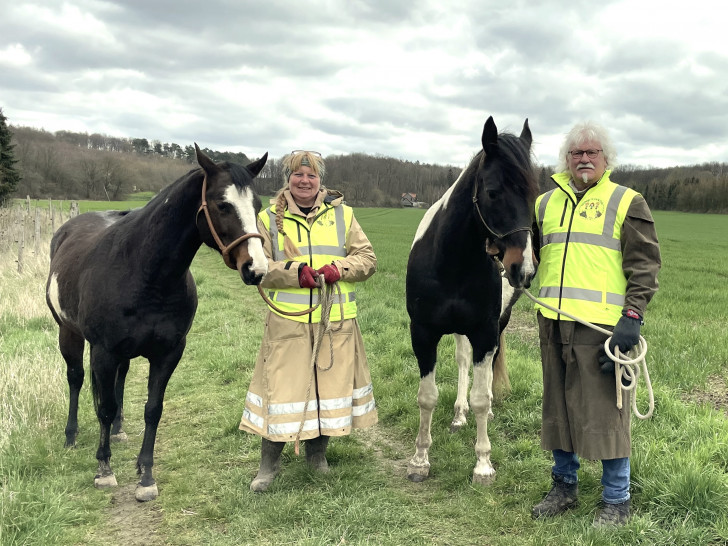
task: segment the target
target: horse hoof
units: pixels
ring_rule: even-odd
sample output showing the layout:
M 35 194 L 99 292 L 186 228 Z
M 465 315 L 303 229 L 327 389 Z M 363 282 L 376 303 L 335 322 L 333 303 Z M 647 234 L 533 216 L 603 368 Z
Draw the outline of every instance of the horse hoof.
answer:
M 145 502 L 156 499 L 158 496 L 158 489 L 156 483 L 149 486 L 143 486 L 140 484 L 137 485 L 135 492 L 135 497 L 137 501 L 141 502 Z
M 408 467 L 407 479 L 415 483 L 420 483 L 426 480 L 429 475 L 429 471 L 430 467 L 428 462 L 428 464 L 420 466 L 410 464 Z
M 495 480 L 495 473 L 490 474 L 482 475 L 477 474 L 473 474 L 473 484 L 485 486 L 490 486 Z
M 118 485 L 114 473 L 106 476 L 96 476 L 94 480 L 94 486 L 97 488 L 102 488 L 115 487 Z
M 455 433 L 459 431 L 466 424 L 463 422 L 457 422 L 453 421 L 450 426 L 450 433 Z
M 112 434 L 109 439 L 113 442 L 126 442 L 128 439 L 128 435 L 124 432 L 122 431 L 116 434 Z
M 407 478 L 410 481 L 416 483 L 421 483 L 425 481 L 428 477 L 428 475 L 424 475 L 416 473 L 408 473 Z

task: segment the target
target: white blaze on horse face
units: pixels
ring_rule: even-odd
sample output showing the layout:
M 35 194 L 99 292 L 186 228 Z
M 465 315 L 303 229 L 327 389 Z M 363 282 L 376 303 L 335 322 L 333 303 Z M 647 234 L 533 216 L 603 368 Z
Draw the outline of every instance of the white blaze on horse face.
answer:
M 224 199 L 233 205 L 241 222 L 242 227 L 245 233 L 259 233 L 257 227 L 257 217 L 254 205 L 254 195 L 251 189 L 246 187 L 239 191 L 233 184 L 225 190 Z M 261 275 L 266 275 L 268 268 L 268 261 L 264 253 L 261 238 L 254 237 L 247 240 L 248 252 L 253 262 L 250 269 L 256 274 Z
M 54 311 L 58 317 L 65 320 L 67 316 L 61 308 L 59 297 L 58 278 L 58 274 L 54 273 L 51 278 L 48 288 L 48 298 L 51 304 Z
M 533 259 L 534 255 L 532 245 L 532 234 L 528 232 L 527 237 L 527 243 L 525 248 L 523 252 L 523 260 L 522 269 L 524 277 L 530 280 L 535 276 L 536 272 L 536 266 Z
M 506 278 L 502 276 L 502 300 L 500 316 L 501 318 L 505 312 L 511 305 L 515 291 Z

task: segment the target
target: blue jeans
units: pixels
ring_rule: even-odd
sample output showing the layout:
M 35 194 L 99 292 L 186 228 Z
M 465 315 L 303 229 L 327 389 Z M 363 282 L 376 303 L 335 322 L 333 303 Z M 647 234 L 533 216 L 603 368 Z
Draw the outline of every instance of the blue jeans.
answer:
M 602 460 L 603 471 L 601 481 L 603 487 L 602 500 L 608 504 L 618 504 L 624 502 L 630 498 L 630 462 L 629 457 L 623 458 Z M 565 483 L 572 484 L 577 483 L 577 471 L 580 467 L 580 462 L 575 453 L 558 450 L 553 450 L 554 464 L 551 471 L 554 475 L 562 477 Z

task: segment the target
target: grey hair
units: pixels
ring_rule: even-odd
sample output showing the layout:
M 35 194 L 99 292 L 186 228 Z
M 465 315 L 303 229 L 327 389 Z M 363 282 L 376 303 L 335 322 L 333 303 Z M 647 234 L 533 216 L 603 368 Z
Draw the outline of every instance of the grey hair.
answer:
M 564 172 L 569 170 L 569 150 L 582 148 L 585 143 L 589 141 L 599 142 L 603 155 L 605 159 L 607 168 L 614 168 L 617 164 L 617 152 L 606 129 L 600 125 L 590 121 L 586 121 L 575 124 L 567 135 L 560 149 L 556 172 Z

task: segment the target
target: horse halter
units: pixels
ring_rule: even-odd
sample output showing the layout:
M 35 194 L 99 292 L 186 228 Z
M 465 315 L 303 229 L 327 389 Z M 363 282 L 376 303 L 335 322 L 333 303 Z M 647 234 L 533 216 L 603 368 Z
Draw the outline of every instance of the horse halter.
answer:
M 230 251 L 246 240 L 254 237 L 263 239 L 263 236 L 257 233 L 247 233 L 238 238 L 228 245 L 224 245 L 214 226 L 208 209 L 208 205 L 206 200 L 207 180 L 207 174 L 204 174 L 202 189 L 201 204 L 196 214 L 199 215 L 200 211 L 204 211 L 208 226 L 215 241 L 222 254 L 225 264 L 233 270 L 237 270 L 236 265 L 232 263 L 230 256 Z
M 472 200 L 475 209 L 482 223 L 485 227 L 492 235 L 498 239 L 502 239 L 517 232 L 522 231 L 526 231 L 531 232 L 532 230 L 530 226 L 522 227 L 518 227 L 511 230 L 505 233 L 499 233 L 490 227 L 484 218 L 479 208 L 477 195 L 478 187 L 477 180 L 474 186 L 474 190 Z

